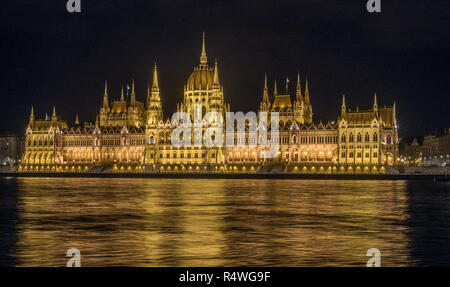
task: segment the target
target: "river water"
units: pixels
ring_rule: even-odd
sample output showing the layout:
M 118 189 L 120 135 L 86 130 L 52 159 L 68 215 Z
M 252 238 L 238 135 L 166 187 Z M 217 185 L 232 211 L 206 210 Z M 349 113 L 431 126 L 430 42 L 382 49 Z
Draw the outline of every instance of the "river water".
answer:
M 445 182 L 354 180 L 252 180 L 230 179 L 182 179 L 0 178 L 0 266 L 65 266 L 68 259 L 65 254 L 70 247 L 80 249 L 82 266 L 352 266 L 365 266 L 369 259 L 366 255 L 367 249 L 376 248 L 381 251 L 381 266 L 421 266 L 450 265 L 450 184 Z

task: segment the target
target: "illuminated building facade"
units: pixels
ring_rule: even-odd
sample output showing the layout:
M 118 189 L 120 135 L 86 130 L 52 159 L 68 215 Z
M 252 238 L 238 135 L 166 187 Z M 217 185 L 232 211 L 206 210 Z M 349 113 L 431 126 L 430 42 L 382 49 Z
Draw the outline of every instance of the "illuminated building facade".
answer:
M 106 83 L 101 107 L 95 124 L 86 123 L 81 127 L 77 117 L 74 125 L 70 127 L 56 115 L 55 108 L 50 119 L 37 120 L 32 109 L 25 137 L 25 150 L 18 170 L 24 172 L 181 172 L 226 172 L 349 173 L 386 173 L 386 167 L 395 165 L 398 151 L 398 141 L 395 106 L 379 108 L 375 99 L 373 109 L 365 111 L 347 111 L 344 98 L 341 110 L 341 115 L 336 121 L 322 122 L 313 122 L 313 114 L 307 80 L 303 94 L 298 74 L 295 98 L 292 102 L 290 94 L 278 94 L 275 81 L 273 97 L 269 98 L 266 75 L 262 100 L 257 114 L 278 112 L 279 118 L 279 135 L 269 140 L 278 145 L 278 150 L 274 157 L 268 158 L 262 156 L 261 152 L 268 149 L 257 144 L 247 131 L 235 130 L 230 138 L 224 128 L 207 136 L 213 139 L 222 137 L 224 145 L 207 146 L 194 144 L 196 137 L 203 137 L 212 125 L 221 120 L 217 117 L 205 121 L 203 117 L 212 111 L 224 119 L 231 108 L 224 98 L 224 90 L 219 78 L 219 71 L 217 60 L 212 68 L 208 64 L 204 35 L 199 66 L 194 68 L 186 83 L 182 100 L 177 106 L 177 116 L 170 119 L 163 116 L 157 66 L 154 67 L 152 86 L 148 88 L 145 103 L 137 100 L 133 80 L 130 100 L 125 100 L 122 88 L 120 101 L 110 102 Z M 172 137 L 174 130 L 187 121 L 200 128 L 200 133 L 193 132 L 191 144 L 180 146 L 173 145 Z M 197 122 L 195 107 L 200 107 L 201 120 Z M 182 111 L 189 119 L 177 117 Z

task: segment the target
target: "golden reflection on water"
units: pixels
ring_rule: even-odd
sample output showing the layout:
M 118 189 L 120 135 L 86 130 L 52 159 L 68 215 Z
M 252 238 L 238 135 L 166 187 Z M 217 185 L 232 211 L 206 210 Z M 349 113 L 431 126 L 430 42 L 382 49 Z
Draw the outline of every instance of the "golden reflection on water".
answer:
M 407 219 L 406 181 L 284 180 L 148 179 L 103 179 L 23 178 L 18 180 L 18 203 L 17 242 L 13 252 L 19 266 L 65 266 L 67 259 L 65 255 L 68 248 L 77 247 L 81 252 L 81 266 L 328 266 L 365 266 L 368 259 L 365 252 L 370 248 L 378 248 L 381 252 L 383 266 L 410 264 L 408 230 L 404 223 Z

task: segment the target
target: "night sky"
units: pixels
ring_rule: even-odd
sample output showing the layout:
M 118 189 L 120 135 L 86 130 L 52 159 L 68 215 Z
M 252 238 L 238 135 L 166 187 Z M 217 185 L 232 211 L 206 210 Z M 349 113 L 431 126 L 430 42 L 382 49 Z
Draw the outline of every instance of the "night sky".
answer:
M 211 65 L 217 59 L 225 96 L 233 111 L 256 111 L 262 96 L 264 73 L 268 72 L 270 92 L 276 77 L 280 93 L 284 90 L 286 76 L 291 80 L 290 91 L 294 94 L 298 70 L 303 80 L 308 77 L 315 121 L 335 120 L 340 112 L 342 94 L 346 95 L 348 108 L 370 108 L 373 101 L 373 93 L 377 93 L 379 106 L 396 104 L 401 137 L 420 135 L 450 127 L 449 100 L 450 93 L 449 42 L 450 12 L 449 1 L 404 1 L 382 0 L 382 13 L 369 14 L 366 9 L 366 0 L 325 1 L 313 0 L 281 1 L 216 1 L 82 0 L 82 13 L 67 14 L 65 0 L 10 0 L 0 3 L 0 85 L 2 101 L 0 116 L 0 131 L 23 134 L 32 104 L 38 119 L 50 114 L 54 104 L 58 115 L 72 125 L 75 119 L 75 113 L 79 113 L 80 121 L 94 122 L 102 101 L 105 80 L 108 80 L 110 100 L 120 98 L 120 88 L 135 79 L 138 100 L 144 101 L 148 82 L 152 80 L 153 62 L 159 65 L 160 85 L 165 117 L 169 117 L 183 97 L 183 87 L 194 67 L 198 65 L 201 48 L 201 33 L 206 31 L 208 60 Z

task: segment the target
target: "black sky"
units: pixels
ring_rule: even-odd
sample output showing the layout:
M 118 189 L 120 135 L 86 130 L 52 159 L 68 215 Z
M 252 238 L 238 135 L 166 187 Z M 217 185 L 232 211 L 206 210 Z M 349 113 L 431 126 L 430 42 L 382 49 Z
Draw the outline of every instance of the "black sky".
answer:
M 158 62 L 165 117 L 176 110 L 176 104 L 182 99 L 183 87 L 194 66 L 198 65 L 201 45 L 201 32 L 206 31 L 208 60 L 211 64 L 217 58 L 226 98 L 234 111 L 256 110 L 262 96 L 264 73 L 268 73 L 270 90 L 276 76 L 281 92 L 286 75 L 291 79 L 291 90 L 294 91 L 296 74 L 299 70 L 303 79 L 308 76 L 315 120 L 334 120 L 339 115 L 342 93 L 346 94 L 347 106 L 365 108 L 372 106 L 373 94 L 377 93 L 380 106 L 389 105 L 396 101 L 401 136 L 418 135 L 450 127 L 449 100 L 450 85 L 449 52 L 450 5 L 448 1 L 406 1 L 382 0 L 382 13 L 373 15 L 366 11 L 366 0 L 325 1 L 313 0 L 283 1 L 216 1 L 82 0 L 82 14 L 67 14 L 65 0 L 10 0 L 0 3 L 0 85 L 2 101 L 0 116 L 0 131 L 23 133 L 32 104 L 38 117 L 44 117 L 56 105 L 57 113 L 72 125 L 77 112 L 81 121 L 94 121 L 102 100 L 104 80 L 108 80 L 110 98 L 119 98 L 121 86 L 136 80 L 137 98 L 144 100 L 154 61 Z

